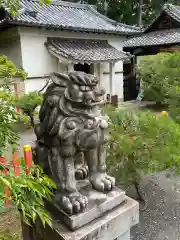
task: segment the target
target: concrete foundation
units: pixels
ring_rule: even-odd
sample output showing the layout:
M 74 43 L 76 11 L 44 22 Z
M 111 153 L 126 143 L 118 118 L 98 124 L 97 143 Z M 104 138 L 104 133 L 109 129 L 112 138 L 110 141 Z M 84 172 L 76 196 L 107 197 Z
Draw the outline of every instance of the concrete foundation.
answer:
M 62 223 L 59 221 L 53 221 L 53 230 L 47 225 L 44 229 L 41 224 L 37 222 L 33 227 L 23 225 L 23 240 L 47 240 L 51 239 L 56 240 L 130 240 L 130 228 L 134 225 L 138 223 L 139 219 L 139 207 L 138 203 L 134 200 L 127 197 L 126 196 L 126 200 L 117 207 L 110 211 L 109 211 L 102 216 L 96 219 L 89 223 L 73 232 Z

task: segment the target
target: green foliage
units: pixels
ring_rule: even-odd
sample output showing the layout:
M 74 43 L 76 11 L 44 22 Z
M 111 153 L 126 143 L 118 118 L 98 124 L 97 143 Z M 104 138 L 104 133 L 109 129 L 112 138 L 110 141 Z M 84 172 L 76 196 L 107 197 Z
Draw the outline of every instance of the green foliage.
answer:
M 14 130 L 14 124 L 17 122 L 18 118 L 18 114 L 15 109 L 14 106 L 15 101 L 15 97 L 11 90 L 12 78 L 15 76 L 20 76 L 24 79 L 26 78 L 26 74 L 24 71 L 17 69 L 13 63 L 13 62 L 9 61 L 6 56 L 0 56 L 0 113 L 1 111 L 0 118 L 0 153 L 1 155 L 11 146 L 15 147 L 17 144 L 19 138 L 18 134 Z
M 12 78 L 16 76 L 20 76 L 24 81 L 26 79 L 27 75 L 23 70 L 17 69 L 13 62 L 8 60 L 6 56 L 0 56 L 0 87 L 7 88 L 9 91 L 10 84 L 11 84 L 13 79 Z
M 170 101 L 176 99 L 179 94 L 180 80 L 180 52 L 175 52 L 177 53 L 161 53 L 154 56 L 143 57 L 138 66 L 137 71 L 137 76 L 141 81 L 142 88 L 144 92 L 144 98 L 147 100 L 151 100 L 161 104 L 170 104 Z
M 3 155 L 4 151 L 8 150 L 9 148 L 9 147 L 17 145 L 18 140 L 19 138 L 18 134 L 14 131 L 14 125 L 16 122 L 18 118 L 18 115 L 12 106 L 8 105 L 8 102 L 3 102 L 1 98 L 0 101 L 1 102 L 0 107 L 0 113 L 1 111 L 0 118 L 0 155 Z
M 24 114 L 20 114 L 19 116 L 19 120 L 18 124 L 20 124 L 16 127 L 20 127 L 20 131 L 22 127 L 23 125 L 23 129 L 30 129 L 32 127 L 31 124 L 30 120 L 28 116 Z
M 21 76 L 24 80 L 25 79 L 27 75 L 23 70 L 17 69 L 13 62 L 8 60 L 9 59 L 5 56 L 0 56 L 0 76 L 5 77 Z
M 121 0 L 123 1 L 115 0 L 88 0 L 88 3 L 91 4 L 96 5 L 99 11 L 103 13 L 103 14 L 107 12 L 107 16 L 117 21 L 119 21 L 127 24 L 136 25 L 138 24 L 139 4 L 139 1 L 135 0 Z M 143 25 L 149 25 L 158 15 L 164 3 L 164 0 L 145 0 L 143 1 L 142 12 L 142 17 Z M 178 5 L 180 3 L 176 0 L 168 0 L 168 3 L 170 3 Z M 107 10 L 105 10 L 106 6 L 105 2 L 107 2 L 108 6 Z
M 34 128 L 35 126 L 35 122 L 34 117 L 36 113 L 36 108 L 42 104 L 43 98 L 41 93 L 36 91 L 37 92 L 31 92 L 22 96 L 21 98 L 17 99 L 15 105 L 20 108 L 25 116 L 28 116 L 30 125 Z M 22 117 L 21 118 L 22 120 Z
M 110 142 L 108 148 L 108 167 L 110 172 L 116 177 L 117 181 L 125 185 L 138 184 L 141 178 L 146 174 L 164 170 L 175 166 L 177 171 L 179 170 L 180 138 L 180 126 L 174 122 L 171 118 L 167 117 L 158 116 L 150 112 L 144 112 L 128 110 L 125 111 L 121 110 L 112 110 L 107 111 L 111 121 L 110 128 Z
M 35 222 L 36 218 L 40 218 L 43 224 L 47 223 L 47 224 L 51 225 L 51 220 L 44 207 L 44 199 L 51 200 L 52 192 L 55 187 L 54 183 L 45 175 L 39 167 L 33 166 L 31 175 L 26 175 L 25 168 L 21 171 L 21 175 L 19 177 L 14 175 L 13 169 L 9 169 L 9 173 L 7 176 L 0 174 L 0 185 L 3 190 L 6 187 L 8 187 L 11 193 L 10 199 L 12 203 L 20 212 L 23 220 L 28 223 Z M 0 155 L 3 155 L 4 151 L 10 149 L 11 146 L 13 150 L 18 146 L 18 142 L 19 136 L 14 127 L 18 120 L 20 116 L 16 111 L 15 106 L 18 102 L 22 109 L 24 109 L 24 112 L 30 111 L 34 111 L 36 107 L 32 104 L 40 104 L 41 98 L 38 93 L 32 93 L 23 97 L 18 101 L 11 91 L 12 76 L 21 75 L 21 77 L 25 77 L 26 75 L 22 70 L 18 70 L 13 63 L 3 56 L 4 57 L 0 57 L 0 68 L 1 82 L 0 89 L 1 87 L 0 96 Z M 2 190 L 0 196 L 1 198 L 5 197 Z
M 11 168 L 8 175 L 4 176 L 0 175 L 0 184 L 3 189 L 7 187 L 11 190 L 11 195 L 9 198 L 12 203 L 16 206 L 17 210 L 19 210 L 21 214 L 22 220 L 28 224 L 35 223 L 36 218 L 40 218 L 44 226 L 46 223 L 51 226 L 51 219 L 44 208 L 44 204 L 43 199 L 47 199 L 51 201 L 53 195 L 52 190 L 56 188 L 55 184 L 47 177 L 39 167 L 34 165 L 31 170 L 31 174 L 26 176 L 25 168 L 21 168 L 21 174 L 19 177 L 15 176 Z M 5 195 L 1 193 L 0 195 L 2 199 Z
M 141 79 L 142 88 L 144 92 L 144 98 L 147 100 L 151 100 L 161 104 L 166 104 L 168 109 L 169 114 L 176 122 L 180 123 L 180 65 L 180 55 L 179 51 L 174 53 L 163 53 L 153 56 L 144 57 L 141 61 L 138 67 L 137 72 L 138 78 Z
M 5 7 L 10 9 L 10 12 L 12 16 L 17 16 L 19 12 L 18 12 L 20 8 L 20 3 L 19 5 L 20 0 L 14 0 L 8 1 L 10 0 L 3 0 L 5 1 L 0 0 L 0 7 L 1 7 L 3 3 L 3 7 L 4 5 Z M 45 4 L 49 4 L 53 1 L 49 0 L 40 0 L 40 4 L 42 5 Z
M 17 100 L 16 105 L 17 107 L 21 108 L 26 115 L 28 115 L 34 112 L 36 108 L 42 104 L 43 99 L 42 94 L 36 91 L 37 92 L 31 92 L 27 94 L 24 95 Z

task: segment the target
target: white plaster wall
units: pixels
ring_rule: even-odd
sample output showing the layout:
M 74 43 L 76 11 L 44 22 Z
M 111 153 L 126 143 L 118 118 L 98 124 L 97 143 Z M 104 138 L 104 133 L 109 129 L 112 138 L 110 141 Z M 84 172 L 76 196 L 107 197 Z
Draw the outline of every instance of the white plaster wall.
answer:
M 118 61 L 120 62 L 116 62 L 114 67 L 113 82 L 113 93 L 111 94 L 115 95 L 117 94 L 119 99 L 122 100 L 123 100 L 123 61 Z M 117 49 L 121 51 L 123 51 L 123 43 L 125 39 L 125 37 L 120 37 L 120 39 L 109 39 L 108 43 Z
M 41 77 L 45 75 L 49 75 L 52 71 L 59 71 L 60 69 L 57 58 L 51 55 L 47 50 L 44 44 L 48 37 L 55 37 L 92 39 L 99 39 L 108 40 L 109 44 L 122 51 L 122 43 L 125 39 L 125 37 L 108 35 L 104 34 L 98 34 L 78 33 L 54 30 L 36 29 L 37 28 L 20 27 L 19 29 L 21 40 L 22 61 L 23 67 L 28 73 L 29 78 L 34 77 Z M 114 88 L 114 94 L 118 94 L 119 98 L 123 98 L 123 74 L 114 74 L 113 80 Z M 105 87 L 108 94 L 109 92 L 109 74 L 103 74 L 103 72 L 109 72 L 108 68 L 108 64 L 101 64 L 100 73 L 99 72 L 100 77 L 101 85 Z M 37 88 L 41 85 L 40 80 L 34 79 L 33 78 L 33 82 L 26 86 L 29 87 L 29 90 Z M 121 61 L 115 64 L 115 72 L 123 72 L 123 65 Z M 34 84 L 32 83 L 37 82 Z
M 20 38 L 18 30 L 18 28 L 12 28 L 0 32 L 0 56 L 4 55 L 8 57 L 8 60 L 14 61 L 13 62 L 18 68 L 22 68 L 21 48 Z
M 25 89 L 25 93 L 36 91 L 41 89 L 45 86 L 46 82 L 46 79 L 48 78 L 34 78 L 32 79 L 28 79 L 24 81 Z
M 140 62 L 142 58 L 142 56 L 137 56 L 136 59 L 137 57 L 136 62 L 137 60 L 136 64 L 138 65 Z

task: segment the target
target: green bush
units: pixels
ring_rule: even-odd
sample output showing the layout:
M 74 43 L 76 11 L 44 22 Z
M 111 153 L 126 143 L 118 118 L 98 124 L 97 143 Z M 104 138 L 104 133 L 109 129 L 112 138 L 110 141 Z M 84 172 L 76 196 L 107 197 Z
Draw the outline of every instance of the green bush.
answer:
M 180 141 L 180 126 L 174 122 L 171 118 L 163 116 L 158 116 L 150 112 L 144 112 L 128 110 L 124 111 L 120 110 L 105 109 L 111 120 L 110 129 L 110 141 L 108 147 L 108 154 L 107 163 L 109 170 L 116 178 L 119 183 L 128 186 L 133 184 L 138 186 L 139 182 L 143 176 L 149 173 L 161 171 L 175 166 L 177 171 L 179 170 Z
M 33 166 L 31 170 L 32 170 L 32 174 L 26 175 L 24 167 L 21 172 L 21 176 L 15 176 L 14 172 L 10 168 L 8 175 L 0 174 L 0 185 L 2 189 L 8 188 L 11 193 L 10 199 L 13 206 L 17 208 L 21 212 L 22 220 L 28 223 L 35 222 L 36 218 L 40 218 L 43 224 L 47 223 L 47 224 L 51 225 L 51 219 L 44 207 L 44 199 L 51 199 L 55 185 L 43 172 L 38 166 Z M 15 127 L 20 117 L 15 108 L 17 101 L 15 97 L 11 92 L 11 88 L 12 78 L 17 75 L 21 75 L 23 77 L 27 76 L 23 71 L 16 68 L 14 64 L 10 61 L 8 61 L 7 57 L 2 56 L 0 59 L 0 115 L 0 156 L 10 149 L 14 150 L 18 148 L 19 142 L 19 135 Z M 32 94 L 26 95 L 19 100 L 20 105 L 24 110 L 29 109 L 33 110 L 32 115 L 35 111 L 35 105 L 40 103 L 41 97 L 36 93 Z M 4 192 L 0 191 L 0 199 L 4 199 Z M 6 161 L 9 162 L 9 159 Z
M 35 127 L 35 121 L 34 117 L 38 114 L 38 111 L 36 111 L 37 107 L 41 105 L 43 100 L 42 94 L 40 92 L 34 91 L 36 92 L 31 92 L 22 96 L 21 98 L 17 99 L 15 103 L 16 107 L 18 107 L 22 110 L 23 114 L 21 116 L 21 121 L 22 119 L 24 123 L 30 123 L 31 126 L 34 127 Z M 27 119 L 26 120 L 26 115 L 29 118 Z M 28 119 L 28 122 L 27 121 Z
M 137 67 L 137 77 L 140 79 L 141 83 L 141 87 L 143 90 L 144 94 L 144 98 L 147 100 L 154 101 L 158 104 L 170 104 L 170 101 L 173 97 L 173 99 L 177 96 L 177 92 L 180 86 L 180 52 L 175 52 L 177 53 L 161 53 L 153 56 L 149 56 L 143 57 L 140 63 Z
M 21 108 L 26 115 L 27 115 L 31 112 L 34 112 L 37 107 L 38 106 L 42 104 L 43 99 L 42 94 L 36 91 L 35 92 L 31 92 L 27 94 L 24 95 L 17 100 L 16 105 L 17 107 Z
M 30 120 L 28 116 L 23 114 L 20 114 L 19 118 L 19 122 L 17 122 L 21 125 L 22 123 L 23 125 L 26 129 L 30 129 L 31 127 L 31 125 Z

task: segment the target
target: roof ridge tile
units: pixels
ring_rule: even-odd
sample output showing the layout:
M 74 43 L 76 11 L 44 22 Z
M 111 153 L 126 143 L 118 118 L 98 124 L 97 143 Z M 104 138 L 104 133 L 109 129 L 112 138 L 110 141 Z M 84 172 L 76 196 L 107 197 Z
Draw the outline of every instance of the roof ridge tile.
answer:
M 60 6 L 65 6 L 75 8 L 87 8 L 88 6 L 88 4 L 84 4 L 78 3 L 70 2 L 59 0 L 52 0 L 51 3 L 51 5 Z M 39 3 L 39 0 L 24 0 L 27 1 L 31 2 L 35 2 Z

